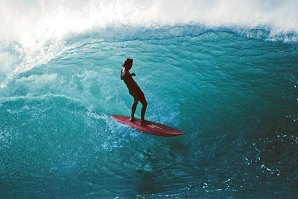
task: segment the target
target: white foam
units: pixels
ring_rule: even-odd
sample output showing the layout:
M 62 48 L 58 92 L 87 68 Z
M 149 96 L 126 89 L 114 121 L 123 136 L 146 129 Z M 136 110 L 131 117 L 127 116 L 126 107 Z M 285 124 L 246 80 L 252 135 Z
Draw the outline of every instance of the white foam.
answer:
M 212 26 L 222 26 L 229 25 L 250 27 L 263 26 L 268 26 L 281 31 L 293 31 L 298 32 L 298 0 L 278 0 L 274 1 L 262 0 L 211 0 L 207 1 L 203 0 L 128 0 L 124 1 L 114 0 L 88 0 L 82 1 L 66 0 L 62 1 L 54 0 L 32 0 L 28 1 L 16 0 L 12 1 L 0 0 L 0 15 L 1 23 L 0 36 L 1 40 L 11 40 L 20 44 L 24 48 L 37 48 L 41 41 L 47 41 L 54 38 L 60 39 L 69 34 L 82 32 L 93 28 L 104 27 L 117 24 L 139 26 L 166 25 L 173 25 L 179 23 L 197 23 Z
M 63 48 L 63 39 L 69 35 L 81 33 L 95 29 L 118 25 L 133 26 L 158 26 L 182 24 L 198 24 L 213 27 L 239 27 L 243 28 L 266 27 L 271 29 L 276 34 L 292 32 L 298 33 L 298 0 L 278 0 L 274 1 L 266 0 L 192 0 L 128 0 L 124 1 L 114 0 L 65 0 L 61 1 L 57 0 L 29 0 L 29 1 L 17 0 L 10 1 L 4 0 L 0 0 L 0 75 L 1 88 L 4 86 L 3 79 L 7 78 L 8 74 L 17 74 L 30 69 L 35 65 L 46 62 L 57 55 Z

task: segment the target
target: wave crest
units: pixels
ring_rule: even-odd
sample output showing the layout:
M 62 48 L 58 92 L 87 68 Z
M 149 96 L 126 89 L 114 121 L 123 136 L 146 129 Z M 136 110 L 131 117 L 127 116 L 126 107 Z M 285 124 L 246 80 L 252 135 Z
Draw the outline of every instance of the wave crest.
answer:
M 298 1 L 294 0 L 279 0 L 275 1 L 249 0 L 238 1 L 232 0 L 213 0 L 209 1 L 197 0 L 129 0 L 125 1 L 111 0 L 84 0 L 86 1 L 72 0 L 55 1 L 49 0 L 33 0 L 25 2 L 20 0 L 10 1 L 0 0 L 0 20 L 2 18 L 0 32 L 0 82 L 7 81 L 6 79 L 10 79 L 7 74 L 16 74 L 30 69 L 34 66 L 46 62 L 57 55 L 63 49 L 64 43 L 64 39 L 70 35 L 75 35 L 96 30 L 100 31 L 109 27 L 135 27 L 158 28 L 166 26 L 188 25 L 193 26 L 201 26 L 209 28 L 223 28 L 250 29 L 263 28 L 269 31 L 269 40 L 273 41 L 276 37 L 278 41 L 293 42 L 297 42 L 298 26 Z M 2 83 L 0 86 L 3 87 L 6 83 Z

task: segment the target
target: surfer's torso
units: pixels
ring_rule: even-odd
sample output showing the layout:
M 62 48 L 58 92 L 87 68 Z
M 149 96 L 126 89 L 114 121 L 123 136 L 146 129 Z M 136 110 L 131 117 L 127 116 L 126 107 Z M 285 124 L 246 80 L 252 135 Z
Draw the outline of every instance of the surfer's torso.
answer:
M 121 78 L 125 83 L 128 89 L 130 94 L 133 96 L 137 97 L 140 96 L 144 96 L 144 94 L 140 88 L 134 80 L 132 76 L 129 71 L 125 70 L 125 69 L 124 67 L 121 71 Z

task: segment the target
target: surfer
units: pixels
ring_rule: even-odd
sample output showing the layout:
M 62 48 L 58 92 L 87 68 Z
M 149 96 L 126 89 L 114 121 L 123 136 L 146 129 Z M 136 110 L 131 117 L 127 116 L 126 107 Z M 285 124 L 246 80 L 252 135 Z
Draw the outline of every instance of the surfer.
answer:
M 137 106 L 138 102 L 140 101 L 142 105 L 141 114 L 141 124 L 144 125 L 146 124 L 145 119 L 144 119 L 147 106 L 147 102 L 144 94 L 140 88 L 135 81 L 134 82 L 133 76 L 136 76 L 135 73 L 130 73 L 129 71 L 132 67 L 133 63 L 133 59 L 127 58 L 122 66 L 123 66 L 122 70 L 121 71 L 121 80 L 123 80 L 127 87 L 131 96 L 134 98 L 134 102 L 131 109 L 131 114 L 130 121 L 133 122 L 135 121 L 134 113 L 135 113 Z

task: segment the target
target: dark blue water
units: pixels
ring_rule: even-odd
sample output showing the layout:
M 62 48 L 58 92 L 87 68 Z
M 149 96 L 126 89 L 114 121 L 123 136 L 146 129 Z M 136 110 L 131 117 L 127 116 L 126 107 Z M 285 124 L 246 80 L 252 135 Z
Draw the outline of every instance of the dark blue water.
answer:
M 0 198 L 298 198 L 298 52 L 297 35 L 294 31 L 276 33 L 269 27 L 211 27 L 187 23 L 145 27 L 134 24 L 96 28 L 75 34 L 71 32 L 58 39 L 55 35 L 63 30 L 70 31 L 67 22 L 63 28 L 50 32 L 54 39 L 33 43 L 26 40 L 26 34 L 16 42 L 1 42 L 0 109 Z M 110 118 L 112 114 L 129 115 L 133 100 L 120 78 L 121 65 L 128 56 L 134 59 L 133 71 L 137 75 L 135 79 L 144 92 L 148 102 L 147 119 L 172 126 L 185 132 L 182 136 L 168 138 L 144 134 L 119 124 Z M 135 115 L 140 116 L 140 104 Z M 47 32 L 40 35 L 48 37 Z

